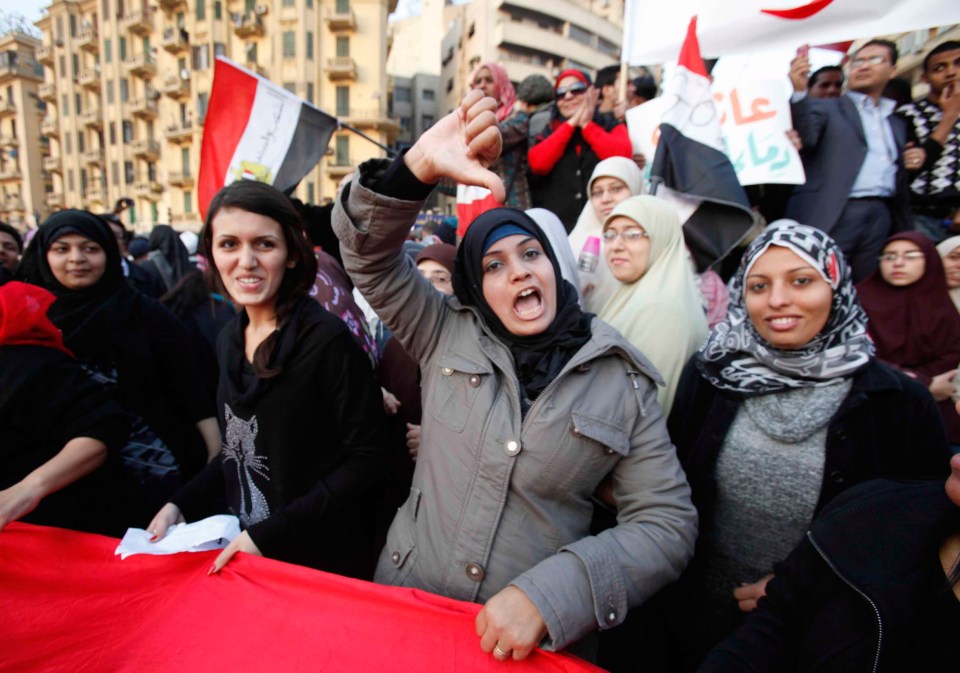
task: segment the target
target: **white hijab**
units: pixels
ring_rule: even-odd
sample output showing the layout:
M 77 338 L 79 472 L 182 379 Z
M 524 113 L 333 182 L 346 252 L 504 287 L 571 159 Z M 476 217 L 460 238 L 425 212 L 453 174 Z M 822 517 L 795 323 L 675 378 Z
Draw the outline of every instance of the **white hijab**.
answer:
M 557 259 L 563 278 L 576 288 L 579 304 L 583 307 L 583 299 L 581 291 L 579 274 L 577 268 L 577 262 L 566 240 L 567 236 L 565 228 L 559 218 L 552 212 L 543 208 L 532 208 L 524 212 L 543 230 L 553 249 Z
M 938 252 L 942 260 L 955 249 L 960 246 L 960 236 L 953 236 L 939 243 L 936 247 Z M 949 290 L 950 298 L 960 312 L 960 287 Z
M 586 311 L 598 313 L 600 309 L 610 298 L 617 288 L 617 282 L 603 261 L 602 242 L 602 224 L 589 198 L 568 238 L 573 257 L 577 260 L 589 236 L 601 237 L 601 259 L 591 281 L 594 287 L 584 300 Z M 595 180 L 602 177 L 611 177 L 621 180 L 628 188 L 632 197 L 643 193 L 643 175 L 636 163 L 631 159 L 623 157 L 611 157 L 600 162 L 596 167 L 588 184 L 588 196 Z
M 687 361 L 700 348 L 709 331 L 695 280 L 688 261 L 680 222 L 675 210 L 654 196 L 643 195 L 630 198 L 618 204 L 605 221 L 621 216 L 629 218 L 641 226 L 649 236 L 650 249 L 647 269 L 643 276 L 633 283 L 625 284 L 614 278 L 615 288 L 613 294 L 598 312 L 598 317 L 615 327 L 654 364 L 666 382 L 666 386 L 658 390 L 658 400 L 666 415 L 670 411 L 682 371 Z

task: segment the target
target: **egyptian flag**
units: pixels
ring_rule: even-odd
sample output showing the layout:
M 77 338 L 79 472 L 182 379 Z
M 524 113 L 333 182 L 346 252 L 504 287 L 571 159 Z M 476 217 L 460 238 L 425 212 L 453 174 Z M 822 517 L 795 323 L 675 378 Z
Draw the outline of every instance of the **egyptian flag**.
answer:
M 747 196 L 738 180 L 733 166 L 725 151 L 718 114 L 711 91 L 710 82 L 699 51 L 695 16 L 690 22 L 676 70 L 664 89 L 664 97 L 667 101 L 660 125 L 660 137 L 651 167 L 651 191 L 675 207 L 684 225 L 685 240 L 700 271 L 716 263 L 741 241 L 753 224 L 754 220 Z
M 622 60 L 632 65 L 659 63 L 672 59 L 679 45 L 679 37 L 689 16 L 699 16 L 699 36 L 703 53 L 710 58 L 739 53 L 753 53 L 784 49 L 792 51 L 801 45 L 831 43 L 950 25 L 960 22 L 960 2 L 949 0 L 742 0 L 723 2 L 712 0 L 671 0 L 667 2 L 651 2 L 647 0 L 626 0 L 624 25 L 630 28 L 624 34 Z
M 458 222 L 457 234 L 461 239 L 465 234 L 467 229 L 470 225 L 480 214 L 503 205 L 497 201 L 490 190 L 479 186 L 461 184 L 457 184 L 456 203 Z
M 208 204 L 219 189 L 238 179 L 252 179 L 271 184 L 289 194 L 299 182 L 321 159 L 338 124 L 336 119 L 284 89 L 222 57 L 216 57 L 213 85 L 203 132 L 198 183 L 198 196 L 201 215 L 205 218 Z

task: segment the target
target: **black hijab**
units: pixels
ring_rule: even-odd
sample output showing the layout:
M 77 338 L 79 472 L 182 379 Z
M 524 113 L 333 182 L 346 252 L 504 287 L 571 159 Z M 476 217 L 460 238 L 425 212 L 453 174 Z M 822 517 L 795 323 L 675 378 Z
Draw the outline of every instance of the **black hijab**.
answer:
M 174 285 L 193 268 L 189 260 L 189 253 L 176 231 L 168 225 L 160 224 L 154 227 L 149 236 L 149 247 L 150 251 L 158 250 L 166 260 L 172 271 Z
M 107 224 L 97 216 L 83 210 L 63 210 L 49 217 L 39 229 L 24 253 L 20 269 L 23 279 L 30 283 L 46 288 L 58 298 L 47 314 L 63 333 L 69 348 L 78 354 L 102 349 L 110 340 L 110 334 L 129 314 L 135 295 L 125 281 L 116 239 Z M 103 275 L 93 286 L 80 290 L 68 289 L 57 280 L 47 260 L 47 253 L 55 241 L 69 234 L 78 234 L 100 245 L 106 253 L 106 264 Z
M 473 221 L 462 241 L 456 258 L 453 285 L 455 294 L 462 304 L 476 308 L 485 324 L 512 353 L 516 366 L 518 377 L 526 398 L 533 400 L 555 378 L 570 359 L 591 337 L 590 325 L 593 314 L 584 313 L 580 308 L 575 288 L 563 278 L 556 256 L 547 237 L 533 219 L 521 211 L 509 208 L 498 208 L 484 213 Z M 513 225 L 527 232 L 540 243 L 554 269 L 557 301 L 556 316 L 548 328 L 540 334 L 528 336 L 517 336 L 507 330 L 486 301 L 482 288 L 484 243 L 491 232 L 504 225 Z M 522 400 L 524 411 L 528 408 L 528 400 Z

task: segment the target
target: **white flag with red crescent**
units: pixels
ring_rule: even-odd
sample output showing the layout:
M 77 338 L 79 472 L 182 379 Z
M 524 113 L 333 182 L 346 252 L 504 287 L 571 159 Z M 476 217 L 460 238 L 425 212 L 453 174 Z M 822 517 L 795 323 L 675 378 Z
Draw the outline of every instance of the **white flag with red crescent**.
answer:
M 626 0 L 622 60 L 634 66 L 675 60 L 685 35 L 687 24 L 692 16 L 698 16 L 698 35 L 703 56 L 710 59 L 724 55 L 785 48 L 794 49 L 805 44 L 824 44 L 960 23 L 960 2 L 953 0 L 796 0 L 671 0 L 667 2 L 648 0 Z

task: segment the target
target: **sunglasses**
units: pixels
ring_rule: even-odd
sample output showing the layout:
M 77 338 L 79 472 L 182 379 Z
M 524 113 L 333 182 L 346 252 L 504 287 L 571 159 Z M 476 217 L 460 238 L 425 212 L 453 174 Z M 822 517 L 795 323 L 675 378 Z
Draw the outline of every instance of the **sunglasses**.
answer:
M 563 99 L 568 93 L 574 96 L 581 95 L 587 91 L 587 85 L 581 82 L 577 82 L 567 87 L 560 87 L 555 90 L 556 99 Z

